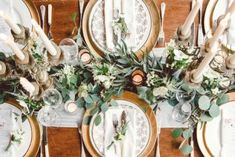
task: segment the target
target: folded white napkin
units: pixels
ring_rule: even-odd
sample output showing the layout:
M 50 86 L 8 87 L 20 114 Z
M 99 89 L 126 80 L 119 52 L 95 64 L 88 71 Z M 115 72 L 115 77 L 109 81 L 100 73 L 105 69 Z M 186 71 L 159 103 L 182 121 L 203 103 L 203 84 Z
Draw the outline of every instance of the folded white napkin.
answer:
M 121 13 L 121 10 L 122 6 L 123 6 L 123 10 L 125 21 L 127 25 L 130 35 L 126 37 L 125 41 L 128 47 L 130 48 L 134 48 L 136 45 L 136 37 L 135 39 L 136 34 L 135 13 L 135 6 L 136 0 L 105 0 L 105 11 L 104 9 L 105 15 L 105 29 L 106 45 L 108 50 L 114 50 L 114 31 L 112 25 L 114 18 L 114 10 L 119 10 L 119 13 Z
M 230 108 L 221 111 L 221 157 L 234 157 L 235 151 L 234 147 L 235 143 L 235 108 Z
M 105 112 L 105 121 L 104 125 L 105 129 L 104 149 L 104 156 L 107 157 L 136 157 L 136 134 L 135 130 L 136 126 L 135 125 L 136 121 L 135 120 L 136 114 L 135 110 L 127 109 L 125 109 L 125 111 L 127 115 L 127 123 L 128 121 L 127 131 L 125 136 L 123 140 L 121 141 L 115 142 L 108 150 L 108 146 L 112 143 L 115 133 L 113 123 L 113 117 L 116 116 L 120 125 L 121 121 L 121 115 L 124 110 L 121 108 L 110 108 L 109 110 Z
M 14 152 L 11 148 L 7 151 L 5 151 L 6 148 L 9 142 L 11 134 L 13 127 L 14 119 L 13 121 L 12 110 L 10 109 L 1 109 L 0 107 L 0 140 L 0 156 L 7 157 L 12 157 L 14 156 Z

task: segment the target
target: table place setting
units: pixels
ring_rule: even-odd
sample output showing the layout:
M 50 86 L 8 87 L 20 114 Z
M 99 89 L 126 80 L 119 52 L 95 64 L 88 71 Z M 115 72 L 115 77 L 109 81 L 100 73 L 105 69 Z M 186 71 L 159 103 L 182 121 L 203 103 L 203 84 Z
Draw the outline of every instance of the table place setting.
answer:
M 168 136 L 178 143 L 172 144 L 182 155 L 194 157 L 197 151 L 195 147 L 197 142 L 203 157 L 232 157 L 234 153 L 235 135 L 235 118 L 234 114 L 235 86 L 234 74 L 235 65 L 233 20 L 235 16 L 235 0 L 209 0 L 204 15 L 203 10 L 205 4 L 203 0 L 190 0 L 190 11 L 184 21 L 179 25 L 169 40 L 167 29 L 169 24 L 168 16 L 172 6 L 169 1 L 162 1 L 158 4 L 155 0 L 92 0 L 86 1 L 78 0 L 76 5 L 77 13 L 72 16 L 71 23 L 74 27 L 71 34 L 59 40 L 55 38 L 60 32 L 52 31 L 52 23 L 54 28 L 64 29 L 68 25 L 58 25 L 56 16 L 59 12 L 63 13 L 62 5 L 56 5 L 55 2 L 41 3 L 29 0 L 1 0 L 0 5 L 0 121 L 0 156 L 7 157 L 40 157 L 59 156 L 51 154 L 54 148 L 50 144 L 55 143 L 50 128 L 59 128 L 76 129 L 77 137 L 63 142 L 65 146 L 75 139 L 80 140 L 79 149 L 79 156 L 85 157 L 89 154 L 93 157 L 145 157 L 149 156 L 160 157 L 167 146 L 163 144 L 162 134 L 165 129 L 173 129 Z M 66 150 L 68 157 L 71 150 Z M 197 26 L 196 18 L 199 18 Z M 196 130 L 196 138 L 193 137 Z M 67 136 L 72 137 L 67 134 L 60 137 Z

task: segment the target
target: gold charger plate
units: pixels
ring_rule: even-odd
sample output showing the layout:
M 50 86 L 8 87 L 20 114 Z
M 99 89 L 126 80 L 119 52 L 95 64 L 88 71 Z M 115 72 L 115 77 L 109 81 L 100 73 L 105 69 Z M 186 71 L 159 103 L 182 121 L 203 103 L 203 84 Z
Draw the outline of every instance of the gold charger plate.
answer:
M 37 120 L 35 116 L 34 115 L 32 116 L 27 116 L 27 121 L 28 119 L 31 129 L 32 133 L 31 138 L 31 142 L 29 147 L 27 151 L 24 156 L 25 157 L 33 157 L 37 156 L 38 150 L 39 150 L 40 142 L 40 128 Z M 12 99 L 11 99 L 6 102 L 7 103 L 14 106 L 20 110 L 22 110 L 22 108 L 18 103 L 16 100 Z
M 143 0 L 147 7 L 150 13 L 151 20 L 151 28 L 150 32 L 149 37 L 145 43 L 141 48 L 141 49 L 136 52 L 135 52 L 139 59 L 140 57 L 140 60 L 143 56 L 143 53 L 149 53 L 154 47 L 158 38 L 158 37 L 160 30 L 160 16 L 158 8 L 155 0 Z M 91 34 L 89 32 L 89 18 L 91 11 L 97 0 L 89 0 L 89 1 L 84 12 L 82 26 L 84 38 L 88 47 L 92 53 L 95 57 L 100 57 L 104 56 L 104 52 L 101 51 L 98 47 L 92 40 Z
M 157 137 L 157 124 L 155 115 L 152 109 L 149 104 L 142 100 L 134 93 L 127 91 L 126 91 L 119 97 L 115 97 L 112 99 L 120 100 L 124 100 L 129 101 L 135 104 L 144 111 L 148 120 L 150 124 L 150 137 L 145 149 L 143 151 L 139 156 L 140 157 L 145 157 L 149 155 L 155 146 L 155 144 Z M 89 125 L 83 124 L 82 125 L 82 135 L 84 142 L 85 145 L 92 157 L 100 157 L 99 153 L 96 151 L 92 144 L 89 134 Z M 89 116 L 89 112 L 90 112 L 89 110 L 85 112 L 84 117 L 85 117 Z
M 205 157 L 214 157 L 213 154 L 209 148 L 209 147 L 206 141 L 206 134 L 205 136 L 206 130 L 206 125 L 208 124 L 204 123 L 205 124 L 199 123 L 197 126 L 197 139 L 199 147 L 201 151 Z M 229 102 L 235 101 L 235 92 L 231 93 L 228 93 L 229 98 Z
M 33 0 L 23 0 L 23 1 L 26 5 L 30 12 L 32 18 L 33 18 L 40 24 L 41 23 L 40 18 L 38 11 L 36 7 L 32 1 Z

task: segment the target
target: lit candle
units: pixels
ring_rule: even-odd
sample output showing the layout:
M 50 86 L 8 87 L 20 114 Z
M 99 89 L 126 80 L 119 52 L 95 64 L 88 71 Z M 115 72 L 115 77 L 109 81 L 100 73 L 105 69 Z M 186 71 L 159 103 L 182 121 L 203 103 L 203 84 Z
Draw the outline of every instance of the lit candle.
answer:
M 144 80 L 144 74 L 141 70 L 137 70 L 133 72 L 132 75 L 132 82 L 134 85 L 138 85 L 137 86 L 142 84 Z
M 68 101 L 66 102 L 64 107 L 67 112 L 72 113 L 76 112 L 78 108 L 75 102 L 73 101 Z
M 33 85 L 35 84 L 33 84 L 26 79 L 27 78 L 21 77 L 20 78 L 20 83 L 23 87 L 24 89 L 30 93 L 30 95 L 33 95 L 36 90 L 36 87 Z
M 88 50 L 84 49 L 80 51 L 79 54 L 81 61 L 86 64 L 89 64 L 92 58 L 91 55 L 90 55 Z
M 200 8 L 200 2 L 197 2 L 194 6 L 193 8 L 186 19 L 183 25 L 181 30 L 181 34 L 185 36 L 189 34 L 191 28 L 191 24 L 192 25 L 197 14 Z
M 4 42 L 10 46 L 8 47 L 12 47 L 11 48 L 19 59 L 23 61 L 25 59 L 25 55 L 24 54 L 18 47 L 15 42 L 4 34 L 1 33 L 0 36 L 0 40 L 4 41 Z
M 57 51 L 55 47 L 53 46 L 51 42 L 48 38 L 44 32 L 38 24 L 33 18 L 31 21 L 31 22 L 35 30 L 40 38 L 43 42 L 47 50 L 52 56 L 56 56 L 57 55 Z
M 20 28 L 10 17 L 6 15 L 1 11 L 0 12 L 0 16 L 4 19 L 11 29 L 15 34 L 20 34 L 21 33 L 21 29 Z
M 218 42 L 219 38 L 224 32 L 228 25 L 228 22 L 231 16 L 231 14 L 230 13 L 226 14 L 226 16 L 220 21 L 219 25 L 216 30 L 212 38 L 208 40 L 209 49 L 215 45 L 213 44 L 216 44 Z

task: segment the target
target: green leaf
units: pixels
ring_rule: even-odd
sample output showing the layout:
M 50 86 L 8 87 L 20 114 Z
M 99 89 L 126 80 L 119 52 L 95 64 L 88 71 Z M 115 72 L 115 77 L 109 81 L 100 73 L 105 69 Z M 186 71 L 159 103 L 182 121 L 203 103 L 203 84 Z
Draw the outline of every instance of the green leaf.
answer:
M 210 107 L 211 103 L 210 105 L 210 101 L 209 97 L 204 95 L 205 96 L 201 96 L 198 101 L 199 108 L 202 110 L 207 111 Z
M 229 100 L 229 96 L 227 94 L 223 94 L 222 96 L 217 99 L 216 104 L 219 106 L 228 102 Z
M 214 104 L 210 107 L 209 112 L 210 116 L 214 118 L 218 116 L 220 113 L 220 109 L 218 105 Z
M 209 115 L 206 113 L 204 113 L 200 116 L 200 120 L 203 122 L 207 122 L 212 120 L 213 118 Z
M 86 103 L 90 103 L 89 104 L 93 103 L 93 100 L 91 96 L 89 94 L 88 96 L 84 98 Z
M 99 115 L 97 115 L 94 122 L 97 127 L 101 122 L 101 116 Z
M 101 110 L 104 114 L 108 109 L 108 104 L 107 103 L 103 103 L 101 106 Z
M 77 13 L 75 12 L 71 15 L 71 19 L 74 23 L 75 22 L 77 17 Z
M 118 104 L 115 100 L 111 100 L 110 102 L 111 106 L 118 106 Z
M 190 144 L 186 144 L 184 145 L 180 148 L 180 152 L 181 151 L 183 155 L 189 155 L 192 151 L 193 150 L 192 146 L 188 145 Z
M 183 132 L 183 129 L 179 128 L 175 128 L 177 129 L 174 129 L 172 133 L 171 132 L 171 136 L 174 138 L 177 138 L 181 136 Z
M 186 130 L 183 132 L 183 138 L 188 139 L 192 136 L 193 132 L 194 131 L 190 128 Z

